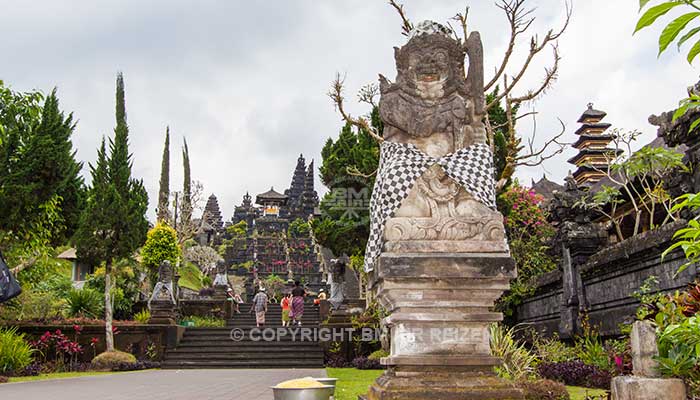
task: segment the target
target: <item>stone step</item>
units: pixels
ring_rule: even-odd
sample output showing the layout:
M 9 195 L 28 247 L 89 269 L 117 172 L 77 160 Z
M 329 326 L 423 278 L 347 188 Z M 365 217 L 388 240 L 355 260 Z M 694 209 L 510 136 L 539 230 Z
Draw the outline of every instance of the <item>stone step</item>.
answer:
M 201 345 L 186 345 L 180 346 L 176 349 L 169 351 L 169 354 L 192 353 L 212 353 L 223 354 L 264 351 L 271 348 L 270 343 L 250 342 L 238 342 L 237 345 L 231 345 L 221 346 L 219 343 L 205 346 Z M 312 352 L 321 350 L 317 344 L 311 344 L 307 343 L 290 343 L 280 344 L 272 346 L 276 352 L 285 352 L 289 351 L 296 352 Z
M 291 359 L 304 360 L 312 360 L 323 359 L 324 354 L 321 350 L 316 352 L 291 352 L 283 353 L 277 352 L 273 353 L 257 352 L 235 353 L 224 354 L 208 353 L 199 353 L 195 354 L 187 353 L 172 353 L 168 354 L 168 361 L 183 360 L 193 360 L 232 361 L 256 359 L 261 360 L 265 359 L 270 360 L 287 360 Z
M 316 360 L 306 360 L 302 361 L 296 360 L 248 360 L 226 361 L 207 361 L 203 360 L 189 361 L 180 360 L 174 361 L 167 360 L 161 363 L 161 368 L 166 369 L 224 369 L 228 368 L 232 369 L 251 368 L 280 369 L 278 368 L 298 368 L 302 369 L 311 368 L 323 368 L 323 358 Z

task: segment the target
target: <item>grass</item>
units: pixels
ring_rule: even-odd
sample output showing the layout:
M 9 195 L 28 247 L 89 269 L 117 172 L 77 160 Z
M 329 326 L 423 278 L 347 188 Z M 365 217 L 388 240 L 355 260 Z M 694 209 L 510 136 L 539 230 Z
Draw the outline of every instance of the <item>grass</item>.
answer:
M 56 379 L 72 378 L 88 376 L 106 375 L 122 372 L 107 372 L 90 371 L 86 372 L 66 372 L 45 374 L 41 374 L 37 376 L 17 377 L 12 377 L 9 379 L 9 383 L 26 382 Z
M 359 370 L 352 368 L 326 368 L 327 376 L 333 378 L 338 378 L 335 394 L 335 400 L 357 400 L 359 394 L 367 394 L 368 388 L 374 381 L 378 377 L 385 371 L 381 370 Z
M 594 389 L 579 387 L 567 386 L 567 390 L 570 394 L 571 400 L 585 400 L 587 395 L 590 396 L 599 396 L 607 394 L 605 390 L 598 389 Z
M 195 265 L 191 263 L 184 263 L 179 267 L 179 272 L 181 276 L 178 282 L 179 286 L 198 292 L 203 287 L 202 280 L 203 276 L 201 270 Z
M 335 400 L 357 400 L 357 396 L 361 394 L 367 394 L 368 388 L 374 381 L 378 377 L 383 373 L 383 370 L 359 370 L 352 368 L 326 368 L 327 376 L 333 378 L 338 378 L 335 396 Z M 586 395 L 595 396 L 605 395 L 605 390 L 566 386 L 572 400 L 585 400 Z

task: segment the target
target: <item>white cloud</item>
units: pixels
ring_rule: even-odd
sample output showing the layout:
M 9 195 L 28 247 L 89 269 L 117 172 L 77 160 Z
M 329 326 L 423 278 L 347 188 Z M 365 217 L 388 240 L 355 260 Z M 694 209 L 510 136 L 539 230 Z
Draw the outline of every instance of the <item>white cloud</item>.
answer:
M 74 139 L 80 160 L 94 161 L 101 135 L 112 133 L 114 122 L 114 77 L 119 69 L 125 73 L 131 146 L 134 156 L 134 174 L 144 179 L 154 210 L 165 125 L 171 125 L 172 189 L 179 189 L 182 180 L 180 154 L 181 137 L 186 136 L 190 146 L 193 178 L 203 182 L 207 193 L 216 193 L 227 220 L 245 192 L 260 193 L 273 185 L 280 191 L 288 186 L 299 152 L 320 164 L 320 150 L 326 138 L 336 136 L 342 124 L 325 94 L 336 71 L 347 74 L 348 98 L 354 98 L 354 91 L 383 73 L 391 78 L 395 75 L 392 47 L 403 44 L 398 16 L 385 2 L 296 0 L 283 2 L 217 1 L 137 1 L 111 2 L 42 0 L 26 4 L 1 0 L 0 54 L 4 55 L 0 78 L 17 90 L 58 88 L 63 109 L 73 111 L 80 122 Z M 646 123 L 647 115 L 671 108 L 697 76 L 680 55 L 670 53 L 657 60 L 654 54 L 658 29 L 631 36 L 637 16 L 637 1 L 577 0 L 571 26 L 559 44 L 563 58 L 558 82 L 546 96 L 537 101 L 539 141 L 558 129 L 557 117 L 567 123 L 567 139 L 572 140 L 576 120 L 590 100 L 609 113 L 608 120 L 617 126 L 642 129 L 650 141 L 656 131 Z M 488 75 L 494 69 L 506 45 L 508 27 L 492 1 L 475 0 L 471 2 L 471 28 L 482 31 Z M 463 0 L 410 0 L 405 7 L 413 20 L 434 19 L 443 22 L 465 7 Z M 535 28 L 541 34 L 561 21 L 563 0 L 531 0 L 538 7 Z M 518 176 L 527 182 L 545 172 L 560 181 L 570 167 L 565 162 L 572 150 L 540 167 L 519 171 Z M 544 63 L 537 63 L 525 80 L 531 85 L 539 81 Z M 349 107 L 353 113 L 364 112 L 364 108 L 354 104 Z

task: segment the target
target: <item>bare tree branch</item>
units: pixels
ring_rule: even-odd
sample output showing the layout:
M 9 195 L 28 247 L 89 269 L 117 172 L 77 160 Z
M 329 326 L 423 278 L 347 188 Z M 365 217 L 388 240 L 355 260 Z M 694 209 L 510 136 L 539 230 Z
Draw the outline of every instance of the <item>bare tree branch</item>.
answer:
M 486 84 L 484 90 L 489 91 L 494 84 L 499 81 L 509 62 L 514 50 L 518 36 L 526 31 L 536 18 L 529 16 L 533 13 L 533 9 L 527 10 L 522 8 L 526 0 L 501 0 L 501 3 L 496 5 L 505 12 L 507 18 L 510 26 L 510 36 L 508 45 L 502 61 L 495 74 L 491 80 Z M 465 38 L 467 37 L 466 28 L 466 20 L 464 26 L 465 28 Z M 455 18 L 461 19 L 459 13 Z
M 462 29 L 463 39 L 466 41 L 468 37 L 468 32 L 467 23 L 469 11 L 469 7 L 467 6 L 464 13 L 457 13 L 452 19 L 459 22 Z M 459 39 L 456 33 L 455 34 L 455 35 L 459 41 Z M 454 33 L 454 31 L 456 30 L 452 29 Z M 450 28 L 452 28 L 451 25 Z
M 566 19 L 561 29 L 557 31 L 549 30 L 541 42 L 535 34 L 530 41 L 530 49 L 525 61 L 512 80 L 509 86 L 505 87 L 503 91 L 491 102 L 487 105 L 486 109 L 488 110 L 497 104 L 505 97 L 509 96 L 525 74 L 530 66 L 534 58 L 549 44 L 555 45 L 556 40 L 558 40 L 568 27 L 572 13 L 572 9 L 568 2 L 566 2 Z M 511 22 L 512 27 L 512 33 L 517 38 L 518 35 L 525 32 L 531 25 L 535 18 L 523 19 L 522 15 L 528 18 L 532 10 L 524 11 L 520 8 L 526 0 L 502 0 L 501 8 L 506 14 L 509 22 L 515 20 L 515 25 Z M 558 49 L 554 45 L 554 66 L 547 70 L 547 77 L 544 88 L 532 92 L 543 92 L 556 75 L 559 58 Z M 495 83 L 504 72 L 508 65 L 513 51 L 509 43 L 509 47 L 504 58 L 503 62 L 496 75 L 492 81 Z M 489 88 L 494 84 L 490 82 L 485 87 Z M 513 41 L 513 48 L 516 43 Z
M 413 24 L 409 21 L 405 14 L 403 4 L 397 4 L 395 0 L 389 0 L 389 4 L 397 11 L 402 20 L 402 34 L 407 37 L 413 28 Z
M 371 83 L 364 86 L 359 90 L 358 95 L 358 100 L 365 103 L 369 104 L 373 108 L 377 106 L 374 100 L 375 97 L 379 96 L 379 86 L 375 83 Z
M 560 138 L 565 134 L 566 126 L 563 121 L 559 119 L 561 130 L 557 135 L 546 141 L 540 149 L 536 150 L 534 144 L 535 135 L 528 139 L 528 153 L 524 155 L 520 155 L 516 157 L 516 166 L 529 166 L 531 167 L 540 165 L 545 161 L 563 152 L 567 143 L 561 143 Z
M 365 131 L 381 144 L 384 140 L 380 134 L 370 125 L 364 117 L 354 118 L 345 111 L 344 106 L 343 88 L 344 82 L 344 78 L 341 78 L 340 74 L 336 72 L 336 77 L 332 84 L 332 89 L 327 93 L 334 103 L 337 110 L 345 121 L 355 126 L 360 129 Z
M 377 171 L 376 168 L 372 173 L 368 174 L 363 173 L 354 165 L 346 167 L 346 171 L 349 175 L 354 176 L 361 177 L 367 179 L 371 178 L 372 176 L 376 175 Z

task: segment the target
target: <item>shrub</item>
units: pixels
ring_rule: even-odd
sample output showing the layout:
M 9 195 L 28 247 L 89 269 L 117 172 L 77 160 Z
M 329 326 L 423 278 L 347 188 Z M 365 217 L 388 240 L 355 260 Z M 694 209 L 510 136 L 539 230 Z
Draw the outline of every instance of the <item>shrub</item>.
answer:
M 33 362 L 20 371 L 15 371 L 14 375 L 16 376 L 20 376 L 24 377 L 29 376 L 38 376 L 42 371 L 42 366 L 41 364 L 37 362 Z
M 576 352 L 574 347 L 570 346 L 563 342 L 556 336 L 552 338 L 543 338 L 536 336 L 533 339 L 533 349 L 540 362 L 551 363 L 563 362 L 568 361 L 572 361 L 576 359 Z
M 199 316 L 189 316 L 182 319 L 192 321 L 196 327 L 201 328 L 217 328 L 225 326 L 225 320 L 221 318 L 212 317 L 208 316 L 203 317 Z
M 524 380 L 517 383 L 517 386 L 523 390 L 525 400 L 569 400 L 570 398 L 565 386 L 561 383 L 546 379 L 541 379 L 539 380 Z
M 100 318 L 103 313 L 103 299 L 101 293 L 98 292 L 92 289 L 85 288 L 83 289 L 74 289 L 69 292 L 67 299 L 68 307 L 67 314 L 71 317 L 81 317 Z
M 698 356 L 698 349 L 700 349 L 700 318 L 695 316 L 686 319 L 679 324 L 670 325 L 663 330 L 659 337 L 659 355 L 658 359 L 659 365 L 659 371 L 665 376 L 683 378 L 693 381 L 700 381 L 700 368 L 697 367 L 700 362 L 700 356 Z
M 379 360 L 383 357 L 388 357 L 389 355 L 390 354 L 386 351 L 382 349 L 375 351 L 368 356 L 368 359 L 373 360 Z
M 17 332 L 17 328 L 0 328 L 0 373 L 5 374 L 21 370 L 28 366 L 32 361 L 33 355 L 35 351 L 29 343 L 25 339 L 24 334 Z
M 537 359 L 536 355 L 530 352 L 523 343 L 518 342 L 514 337 L 514 328 L 507 328 L 499 324 L 493 324 L 489 327 L 490 335 L 490 345 L 493 356 L 501 358 L 503 361 L 502 365 L 495 367 L 494 370 L 499 377 L 510 380 L 520 380 L 532 375 Z
M 42 354 L 43 361 L 54 360 L 56 364 L 56 370 L 61 371 L 73 371 L 78 361 L 78 355 L 83 352 L 82 346 L 77 342 L 77 337 L 83 329 L 76 325 L 74 328 L 76 337 L 76 341 L 70 340 L 60 329 L 54 332 L 46 331 L 37 341 L 33 342 L 34 347 Z
M 165 223 L 160 222 L 147 233 L 147 239 L 141 251 L 142 264 L 149 269 L 152 285 L 155 285 L 157 272 L 160 265 L 163 261 L 168 260 L 174 266 L 182 253 L 178 244 L 177 235 L 176 230 Z
M 294 237 L 309 237 L 310 230 L 310 226 L 308 222 L 302 219 L 297 218 L 289 224 L 288 231 L 289 236 Z
M 41 292 L 30 289 L 24 291 L 16 298 L 0 306 L 0 320 L 11 321 L 46 321 L 61 318 L 66 307 L 66 300 L 58 297 L 54 294 L 46 292 Z
M 8 377 L 0 375 L 0 384 L 5 383 L 7 383 L 9 379 Z
M 369 358 L 362 356 L 353 359 L 352 364 L 353 367 L 361 370 L 384 369 L 378 360 L 370 360 Z
M 137 361 L 135 357 L 131 354 L 119 351 L 113 351 L 111 352 L 104 352 L 95 357 L 92 361 L 92 365 L 97 369 L 102 370 L 110 370 L 115 367 L 122 364 L 135 364 Z
M 554 380 L 572 386 L 579 386 L 592 387 L 604 389 L 610 389 L 611 373 L 601 370 L 594 366 L 586 364 L 580 361 L 567 361 L 569 362 L 549 363 L 543 363 L 538 366 L 538 373 L 542 378 Z
M 140 272 L 140 266 L 131 259 L 123 259 L 116 262 L 113 266 L 113 272 L 112 276 L 113 290 L 112 288 L 114 318 L 125 320 L 132 318 L 132 309 L 133 305 L 138 298 L 141 291 Z M 105 289 L 105 268 L 101 267 L 96 269 L 94 273 L 89 276 L 87 280 L 84 288 L 92 289 L 99 293 L 103 296 Z
M 134 363 L 120 363 L 112 367 L 112 371 L 133 371 L 160 368 L 160 362 L 143 361 L 138 361 Z
M 149 310 L 145 309 L 134 315 L 134 320 L 142 324 L 144 324 L 148 323 L 149 319 L 151 318 L 151 314 Z

